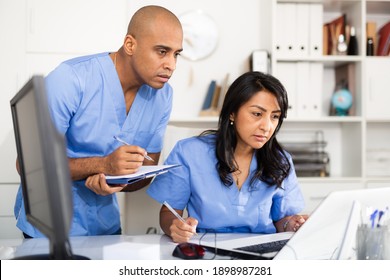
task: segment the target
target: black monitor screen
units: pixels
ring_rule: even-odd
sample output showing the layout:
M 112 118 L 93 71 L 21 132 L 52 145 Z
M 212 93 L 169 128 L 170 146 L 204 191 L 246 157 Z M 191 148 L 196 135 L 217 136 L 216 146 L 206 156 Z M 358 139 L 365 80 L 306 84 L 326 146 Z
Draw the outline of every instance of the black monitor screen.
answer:
M 49 111 L 43 76 L 33 76 L 19 92 L 11 99 L 11 107 L 22 187 L 27 220 L 50 240 L 50 252 L 46 255 L 29 256 L 31 258 L 72 259 L 76 257 L 72 254 L 68 238 L 73 212 L 71 181 L 64 138 L 56 129 L 52 121 Z

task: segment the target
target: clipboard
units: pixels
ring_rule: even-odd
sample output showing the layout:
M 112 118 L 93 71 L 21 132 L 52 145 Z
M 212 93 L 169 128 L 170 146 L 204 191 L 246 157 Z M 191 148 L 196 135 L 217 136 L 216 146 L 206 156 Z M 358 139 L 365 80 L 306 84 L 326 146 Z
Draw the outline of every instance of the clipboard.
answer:
M 132 174 L 120 175 L 116 176 L 106 175 L 106 178 L 107 184 L 111 185 L 124 184 L 132 184 L 138 181 L 148 178 L 154 177 L 162 174 L 168 172 L 168 170 L 181 166 L 180 164 L 176 164 L 174 165 L 151 165 L 141 166 L 137 172 Z

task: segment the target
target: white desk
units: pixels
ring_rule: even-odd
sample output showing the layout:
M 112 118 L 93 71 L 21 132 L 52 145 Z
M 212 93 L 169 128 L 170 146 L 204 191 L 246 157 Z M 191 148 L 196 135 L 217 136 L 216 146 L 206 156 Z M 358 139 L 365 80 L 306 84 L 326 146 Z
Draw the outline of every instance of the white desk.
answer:
M 177 244 L 172 241 L 171 238 L 165 235 L 151 234 L 137 235 L 132 236 L 124 235 L 94 236 L 85 236 L 71 237 L 70 240 L 73 254 L 84 256 L 94 260 L 179 260 L 179 258 L 173 257 L 172 254 Z M 13 250 L 12 255 L 8 254 L 7 259 L 15 257 L 32 256 L 30 255 L 47 254 L 49 251 L 49 241 L 45 238 L 32 238 L 34 239 L 14 240 L 0 239 L 0 247 L 4 246 Z M 212 252 L 207 251 L 203 259 L 208 260 L 215 259 L 222 260 L 231 259 L 231 257 L 219 255 L 215 256 Z M 252 237 L 256 234 L 244 233 L 238 233 L 233 236 L 239 238 L 246 237 Z M 221 241 L 228 236 L 221 234 L 216 238 Z M 198 243 L 201 235 L 189 242 Z M 214 235 L 209 235 L 207 239 L 214 239 Z M 1 249 L 0 251 L 0 260 L 1 258 Z
M 72 248 L 73 254 L 85 256 L 95 260 L 110 259 L 174 259 L 172 253 L 176 245 L 170 238 L 165 235 L 151 235 L 142 235 L 132 236 L 120 235 L 98 236 L 89 236 L 71 237 L 70 241 Z M 13 249 L 13 253 L 12 257 L 19 257 L 28 255 L 45 254 L 49 252 L 49 243 L 47 239 L 43 238 L 35 238 L 31 239 L 18 240 L 8 239 L 0 239 L 0 246 L 8 247 Z
M 333 259 L 343 238 L 353 200 L 359 200 L 362 204 L 383 208 L 390 205 L 390 188 L 382 189 L 367 189 L 363 190 L 334 192 L 323 202 L 302 227 L 291 239 L 288 244 L 284 247 L 276 257 L 276 259 Z M 119 235 L 109 236 L 71 237 L 70 240 L 72 248 L 74 254 L 86 256 L 92 259 L 100 260 L 103 259 L 126 259 L 141 260 L 148 259 L 161 260 L 178 259 L 171 255 L 176 245 L 170 238 L 165 235 L 141 235 L 133 236 Z M 37 254 L 44 254 L 49 252 L 48 245 L 48 240 L 39 238 L 24 240 L 0 240 L 0 245 L 7 246 L 13 248 L 15 257 Z M 238 238 L 246 234 L 237 234 Z

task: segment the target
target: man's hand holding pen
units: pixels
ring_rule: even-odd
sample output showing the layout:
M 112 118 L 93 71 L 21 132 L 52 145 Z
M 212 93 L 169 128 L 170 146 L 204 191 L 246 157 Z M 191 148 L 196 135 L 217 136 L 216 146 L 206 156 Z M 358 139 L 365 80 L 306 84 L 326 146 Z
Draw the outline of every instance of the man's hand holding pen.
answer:
M 145 159 L 152 163 L 156 161 L 147 154 L 146 150 L 138 146 L 128 144 L 128 143 L 117 137 L 113 138 L 125 145 L 120 146 L 110 154 L 105 157 L 101 158 L 101 163 L 99 168 L 96 169 L 100 170 L 98 174 L 93 174 L 87 177 L 86 180 L 85 186 L 97 194 L 102 195 L 107 195 L 121 191 L 135 191 L 145 186 L 149 183 L 150 179 L 145 179 L 149 182 L 140 182 L 130 185 L 122 184 L 124 185 L 108 185 L 105 178 L 105 174 L 112 175 L 119 175 L 132 174 L 138 171 L 138 170 L 144 163 Z
M 104 172 L 105 174 L 114 175 L 118 175 L 131 174 L 137 172 L 139 168 L 143 165 L 144 159 L 145 150 L 138 146 L 124 145 L 119 147 L 113 152 L 104 158 L 105 165 Z

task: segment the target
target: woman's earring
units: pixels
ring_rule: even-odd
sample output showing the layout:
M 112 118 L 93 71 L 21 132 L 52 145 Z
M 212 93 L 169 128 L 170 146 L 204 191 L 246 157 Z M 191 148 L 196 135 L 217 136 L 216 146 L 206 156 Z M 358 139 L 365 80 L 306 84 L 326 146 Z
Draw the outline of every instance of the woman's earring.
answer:
M 231 127 L 234 123 L 233 121 L 230 121 L 230 122 Z

